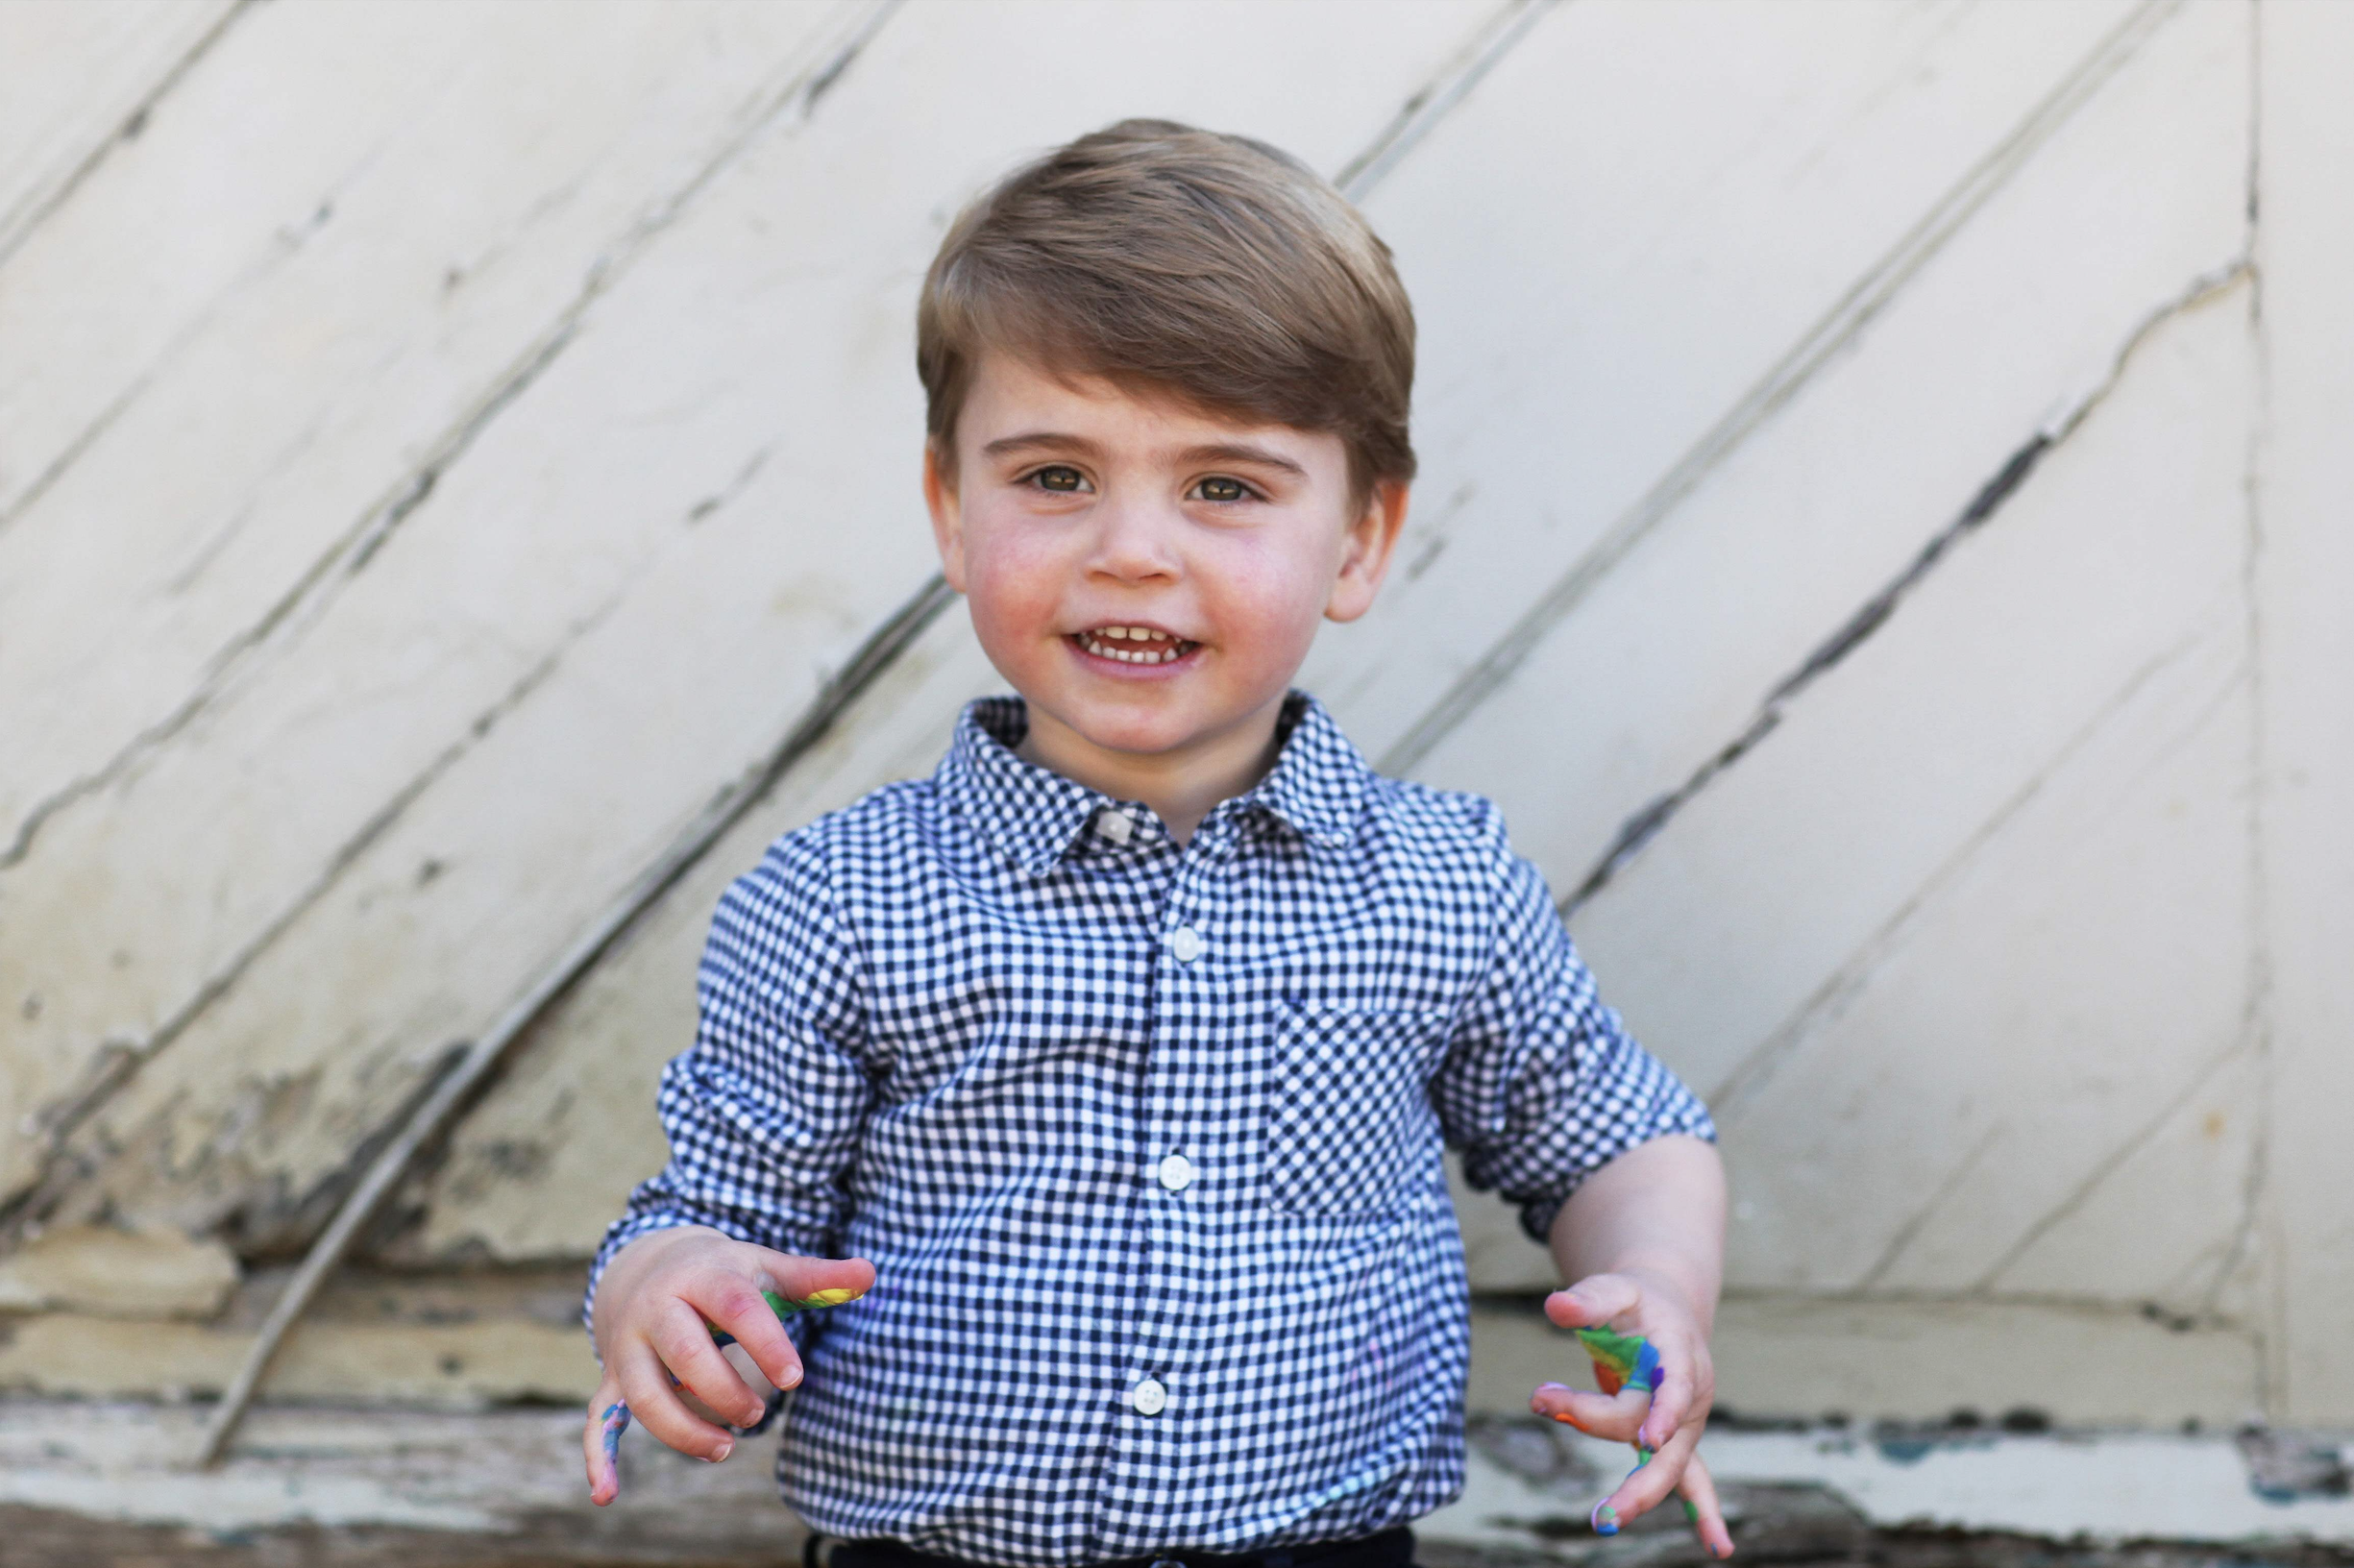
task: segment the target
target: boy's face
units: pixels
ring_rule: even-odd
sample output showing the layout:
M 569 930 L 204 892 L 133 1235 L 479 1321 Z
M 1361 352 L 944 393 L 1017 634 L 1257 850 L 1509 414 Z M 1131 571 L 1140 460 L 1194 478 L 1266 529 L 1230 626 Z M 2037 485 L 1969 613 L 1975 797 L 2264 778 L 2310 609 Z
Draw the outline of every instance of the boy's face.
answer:
M 1346 450 L 1338 437 L 1278 426 L 1244 426 L 1090 379 L 1064 382 L 1010 355 L 990 354 L 979 366 L 957 425 L 953 478 L 927 453 L 924 482 L 947 581 L 966 595 L 984 651 L 1031 706 L 1034 733 L 1042 723 L 1109 763 L 1219 751 L 1221 743 L 1261 745 L 1322 619 L 1352 621 L 1372 604 L 1405 513 L 1406 486 L 1388 483 L 1353 504 Z

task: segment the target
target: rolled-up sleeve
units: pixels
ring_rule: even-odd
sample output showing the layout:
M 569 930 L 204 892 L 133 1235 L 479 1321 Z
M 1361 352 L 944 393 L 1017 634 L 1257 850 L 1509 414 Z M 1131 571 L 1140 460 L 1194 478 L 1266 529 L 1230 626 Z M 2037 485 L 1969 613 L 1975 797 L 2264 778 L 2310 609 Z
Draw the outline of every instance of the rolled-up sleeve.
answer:
M 1492 960 L 1483 984 L 1463 1011 L 1433 1085 L 1433 1099 L 1448 1142 L 1461 1150 L 1467 1180 L 1519 1206 L 1524 1229 L 1543 1241 L 1559 1208 L 1588 1174 L 1639 1143 L 1673 1133 L 1716 1138 L 1707 1111 L 1679 1078 L 1632 1039 L 1614 1011 L 1601 1003 L 1592 976 L 1575 950 L 1537 869 L 1503 847 L 1497 874 L 1497 924 Z
M 698 974 L 699 1016 L 695 1043 L 663 1070 L 656 1105 L 670 1143 L 670 1159 L 660 1173 L 638 1186 L 593 1259 L 582 1312 L 589 1321 L 604 1269 L 624 1245 L 653 1231 L 684 1225 L 704 1225 L 745 1241 L 797 1255 L 826 1256 L 846 1215 L 846 1178 L 870 1101 L 870 1085 L 861 1059 L 861 966 L 853 943 L 836 918 L 820 848 L 797 834 L 775 844 L 756 869 L 732 884 L 715 914 Z

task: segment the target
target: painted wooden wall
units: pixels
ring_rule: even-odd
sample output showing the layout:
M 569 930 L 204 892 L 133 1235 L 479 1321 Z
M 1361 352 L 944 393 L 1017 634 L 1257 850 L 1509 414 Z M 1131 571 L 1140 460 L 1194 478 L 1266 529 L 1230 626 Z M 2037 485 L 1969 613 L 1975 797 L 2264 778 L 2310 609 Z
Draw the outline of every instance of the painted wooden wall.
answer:
M 749 807 L 553 1006 L 373 1243 L 383 1310 L 326 1305 L 278 1372 L 277 1391 L 452 1400 L 586 1388 L 566 1283 L 630 1185 L 661 1160 L 650 1081 L 691 1030 L 693 956 L 716 894 L 775 834 L 934 761 L 958 704 L 994 685 L 955 605 L 940 611 L 916 486 L 915 284 L 958 202 L 1020 157 L 1120 115 L 1157 112 L 1271 138 L 1340 177 L 1395 249 L 1422 321 L 1416 510 L 1382 607 L 1321 643 L 1306 676 L 1385 770 L 1496 796 L 1619 1008 L 1716 1105 L 1738 1188 L 1723 1346 L 1728 1399 L 1754 1410 L 1913 1414 L 2033 1404 L 2070 1421 L 2354 1420 L 2354 1006 L 2353 625 L 2354 365 L 2354 8 L 2319 0 L 1412 0 L 1105 6 L 1040 0 L 530 0 L 418 9 L 386 0 L 16 0 L 0 7 L 0 1383 L 61 1392 L 217 1387 L 279 1277 L 454 1044 L 479 1035 L 712 813 Z M 1506 1404 L 1554 1348 L 1505 1300 L 1484 1314 L 1477 1397 Z M 1465 1197 L 1478 1280 L 1508 1296 L 1550 1278 L 1492 1199 Z

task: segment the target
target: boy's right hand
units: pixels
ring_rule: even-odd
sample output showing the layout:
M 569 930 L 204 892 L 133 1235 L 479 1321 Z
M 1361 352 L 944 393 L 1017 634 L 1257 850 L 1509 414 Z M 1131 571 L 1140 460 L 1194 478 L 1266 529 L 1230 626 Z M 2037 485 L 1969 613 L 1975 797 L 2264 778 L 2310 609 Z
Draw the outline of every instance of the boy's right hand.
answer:
M 651 1233 L 628 1243 L 609 1263 L 597 1291 L 593 1333 L 604 1373 L 588 1409 L 583 1451 L 593 1502 L 602 1507 L 619 1493 L 618 1475 L 604 1433 L 614 1407 L 626 1404 L 628 1414 L 673 1449 L 716 1462 L 731 1452 L 735 1434 L 695 1413 L 680 1397 L 681 1388 L 723 1418 L 749 1427 L 765 1412 L 765 1405 L 711 1339 L 714 1325 L 733 1335 L 767 1379 L 780 1390 L 797 1385 L 803 1372 L 796 1348 L 761 1292 L 766 1288 L 793 1301 L 833 1288 L 862 1294 L 872 1286 L 876 1270 L 865 1260 L 832 1261 L 797 1257 L 737 1240 L 707 1227 L 686 1226 Z

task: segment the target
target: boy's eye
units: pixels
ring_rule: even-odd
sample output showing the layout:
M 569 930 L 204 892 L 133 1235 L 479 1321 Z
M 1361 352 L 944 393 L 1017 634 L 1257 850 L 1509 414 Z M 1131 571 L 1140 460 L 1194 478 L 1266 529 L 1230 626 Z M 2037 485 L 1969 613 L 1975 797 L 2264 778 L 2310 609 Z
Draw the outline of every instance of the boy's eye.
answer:
M 1052 465 L 1035 472 L 1030 478 L 1032 482 L 1042 489 L 1056 493 L 1078 493 L 1085 485 L 1084 477 L 1075 469 L 1062 465 Z
M 1223 477 L 1210 477 L 1197 482 L 1194 493 L 1201 500 L 1217 502 L 1242 501 L 1250 495 L 1249 489 L 1239 480 Z

